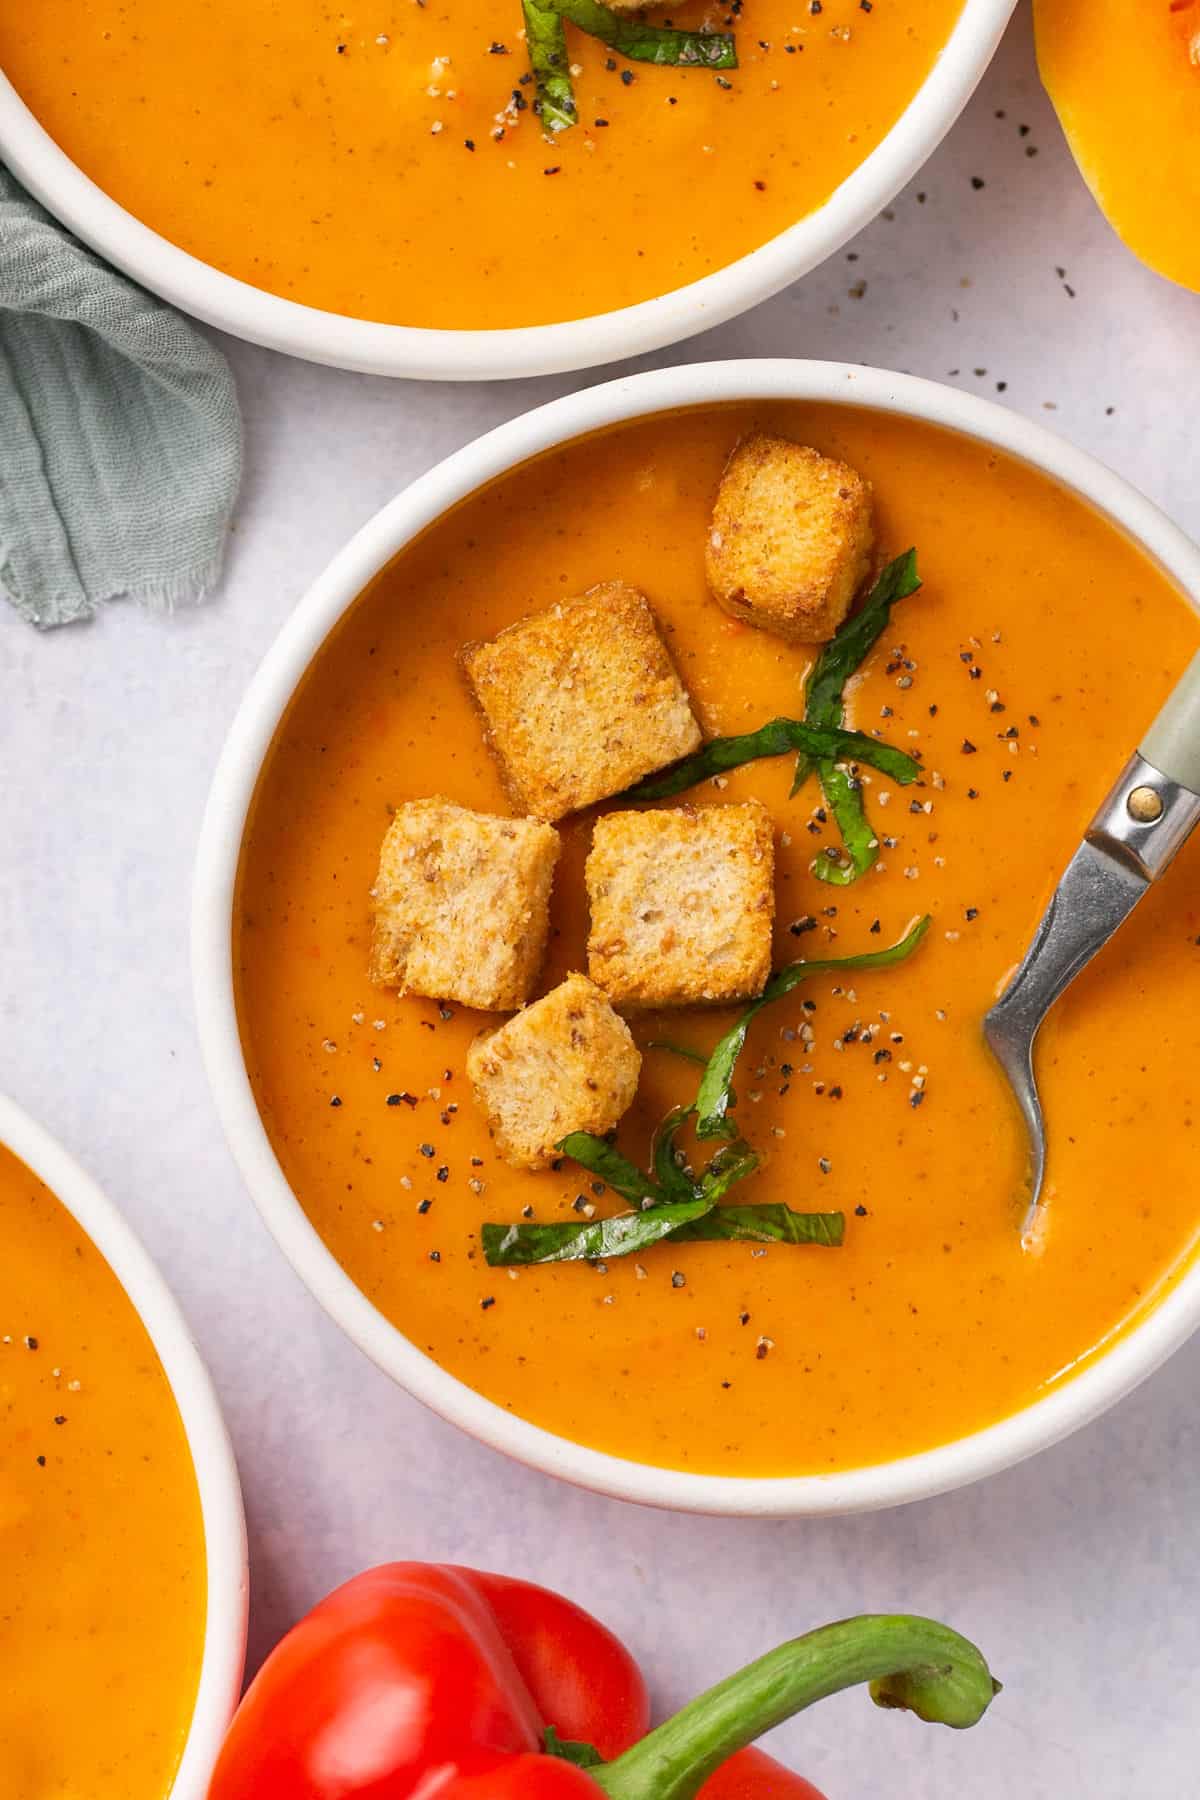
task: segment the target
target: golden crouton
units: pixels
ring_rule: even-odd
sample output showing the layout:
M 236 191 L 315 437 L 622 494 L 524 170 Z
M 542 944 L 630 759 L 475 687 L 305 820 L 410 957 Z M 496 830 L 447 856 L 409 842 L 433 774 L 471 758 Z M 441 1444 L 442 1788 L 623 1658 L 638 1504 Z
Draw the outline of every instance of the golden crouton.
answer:
M 591 977 L 621 1006 L 642 1007 L 716 1003 L 755 996 L 762 990 L 770 969 L 774 906 L 772 826 L 767 811 L 757 800 L 742 804 L 607 814 L 597 821 L 585 872 L 592 916 L 587 958 Z
M 439 797 L 399 805 L 384 839 L 375 887 L 370 977 L 377 984 L 486 1010 L 508 1010 L 524 1003 L 537 976 L 547 937 L 549 894 L 561 842 L 553 828 L 536 820 L 507 818 L 468 810 Z
M 798 643 L 820 643 L 830 638 L 845 619 L 870 564 L 874 542 L 871 485 L 852 468 L 786 439 L 755 433 L 735 448 L 725 469 L 714 506 L 706 555 L 707 579 L 715 599 L 732 615 Z
M 555 1155 L 555 1145 L 574 1130 L 603 1135 L 616 1124 L 634 1097 L 642 1061 L 628 1028 L 603 993 L 581 974 L 570 974 L 562 984 L 498 1028 L 480 1034 L 467 1053 L 467 1070 L 476 1102 L 487 1115 L 498 1150 L 508 1164 L 533 1169 L 545 1167 Z
M 466 646 L 461 660 L 483 715 L 516 806 L 523 812 L 552 821 L 616 793 L 698 748 L 702 734 L 644 596 L 622 582 L 609 582 L 591 589 L 586 596 L 524 619 L 486 643 Z

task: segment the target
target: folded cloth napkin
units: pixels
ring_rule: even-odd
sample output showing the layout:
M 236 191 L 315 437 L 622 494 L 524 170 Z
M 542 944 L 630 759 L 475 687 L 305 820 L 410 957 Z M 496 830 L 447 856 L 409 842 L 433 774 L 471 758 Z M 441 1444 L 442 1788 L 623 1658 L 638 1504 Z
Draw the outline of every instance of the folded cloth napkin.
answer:
M 216 582 L 240 476 L 241 429 L 233 378 L 222 356 L 174 311 L 117 273 L 70 236 L 0 166 L 0 591 L 36 626 L 46 628 L 90 616 L 103 601 L 125 596 L 162 611 L 204 599 Z

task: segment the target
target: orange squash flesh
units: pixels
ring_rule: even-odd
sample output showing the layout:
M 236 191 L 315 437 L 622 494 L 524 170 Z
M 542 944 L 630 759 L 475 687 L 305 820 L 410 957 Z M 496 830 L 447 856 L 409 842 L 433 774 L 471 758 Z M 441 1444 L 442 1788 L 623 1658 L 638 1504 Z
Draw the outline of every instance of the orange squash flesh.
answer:
M 275 1152 L 312 1222 L 360 1287 L 423 1351 L 503 1407 L 585 1444 L 679 1469 L 761 1475 L 844 1469 L 927 1448 L 1004 1417 L 1063 1380 L 1146 1309 L 1188 1263 L 1197 1232 L 1194 1073 L 1200 1053 L 1200 840 L 1054 1013 L 1041 1052 L 1052 1131 L 1049 1228 L 1040 1255 L 1019 1248 L 1021 1140 L 1007 1094 L 981 1040 L 980 1017 L 1022 949 L 1097 800 L 1200 639 L 1200 621 L 1162 574 L 1094 512 L 1029 469 L 932 427 L 834 407 L 708 410 L 639 423 L 550 454 L 466 502 L 392 563 L 325 646 L 283 722 L 260 782 L 243 850 L 234 937 L 240 1019 L 250 1075 Z M 706 594 L 705 527 L 725 455 L 750 426 L 783 432 L 853 464 L 875 483 L 884 548 L 918 546 L 926 587 L 901 605 L 852 698 L 852 722 L 919 749 L 945 785 L 899 791 L 876 777 L 866 789 L 885 867 L 845 890 L 812 879 L 814 787 L 789 802 L 789 759 L 754 763 L 696 800 L 761 798 L 778 827 L 776 961 L 879 947 L 927 909 L 935 922 L 918 955 L 892 970 L 816 979 L 758 1017 L 737 1079 L 743 1128 L 767 1164 L 735 1197 L 847 1212 L 843 1250 L 670 1244 L 609 1266 L 489 1271 L 478 1250 L 482 1220 L 572 1219 L 575 1203 L 613 1208 L 577 1167 L 530 1175 L 501 1164 L 469 1094 L 463 1060 L 484 1016 L 371 988 L 366 977 L 370 890 L 390 805 L 438 791 L 466 805 L 507 813 L 506 795 L 456 664 L 457 649 L 536 609 L 618 576 L 644 589 L 656 609 L 707 733 L 733 733 L 798 708 L 810 653 L 727 618 Z M 591 817 L 566 821 L 542 991 L 582 963 L 588 921 L 582 878 Z M 695 1084 L 687 1065 L 648 1049 L 639 1096 L 617 1139 L 643 1165 L 653 1124 Z M 724 1008 L 639 1018 L 634 1035 L 711 1047 L 734 1015 Z
M 206 1590 L 203 1527 L 194 1469 L 175 1401 L 145 1329 L 111 1270 L 72 1217 L 23 1164 L 0 1145 L 0 1789 L 8 1800 L 51 1800 L 51 1796 L 87 1795 L 87 1800 L 164 1800 L 173 1783 L 195 1701 L 203 1648 Z
M 1132 7 L 1122 0 L 1034 0 L 1039 68 L 1077 162 L 1104 213 L 1130 249 L 1153 269 L 1188 288 L 1200 291 L 1200 0 L 1144 0 Z
M 821 205 L 882 140 L 927 76 L 961 12 L 961 0 L 748 0 L 744 10 L 689 0 L 670 14 L 677 25 L 736 28 L 741 68 L 726 75 L 625 63 L 571 26 L 568 30 L 581 122 L 549 145 L 530 109 L 519 0 L 381 0 L 349 14 L 314 0 L 41 0 L 0 6 L 0 66 L 52 137 L 115 200 L 174 243 L 260 289 L 342 314 L 427 328 L 515 327 L 590 316 L 668 292 L 733 262 Z

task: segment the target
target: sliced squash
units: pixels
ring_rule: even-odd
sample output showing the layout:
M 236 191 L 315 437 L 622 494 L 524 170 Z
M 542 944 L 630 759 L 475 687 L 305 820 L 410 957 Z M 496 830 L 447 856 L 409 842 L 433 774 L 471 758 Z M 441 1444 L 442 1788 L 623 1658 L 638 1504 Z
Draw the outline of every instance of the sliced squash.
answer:
M 1131 249 L 1152 268 L 1191 289 L 1200 291 L 1200 0 L 1034 0 L 1039 68 L 1079 167 L 1110 222 Z

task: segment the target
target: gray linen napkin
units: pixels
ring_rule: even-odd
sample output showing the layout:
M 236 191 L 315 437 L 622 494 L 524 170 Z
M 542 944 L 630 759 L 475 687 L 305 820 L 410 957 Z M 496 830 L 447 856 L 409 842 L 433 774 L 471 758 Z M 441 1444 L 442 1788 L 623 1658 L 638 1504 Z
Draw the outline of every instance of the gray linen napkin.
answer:
M 160 611 L 203 600 L 217 581 L 240 476 L 241 427 L 233 378 L 222 356 L 173 310 L 120 275 L 71 237 L 0 166 L 0 590 L 34 626 L 46 628 L 90 616 L 101 602 L 124 596 Z

